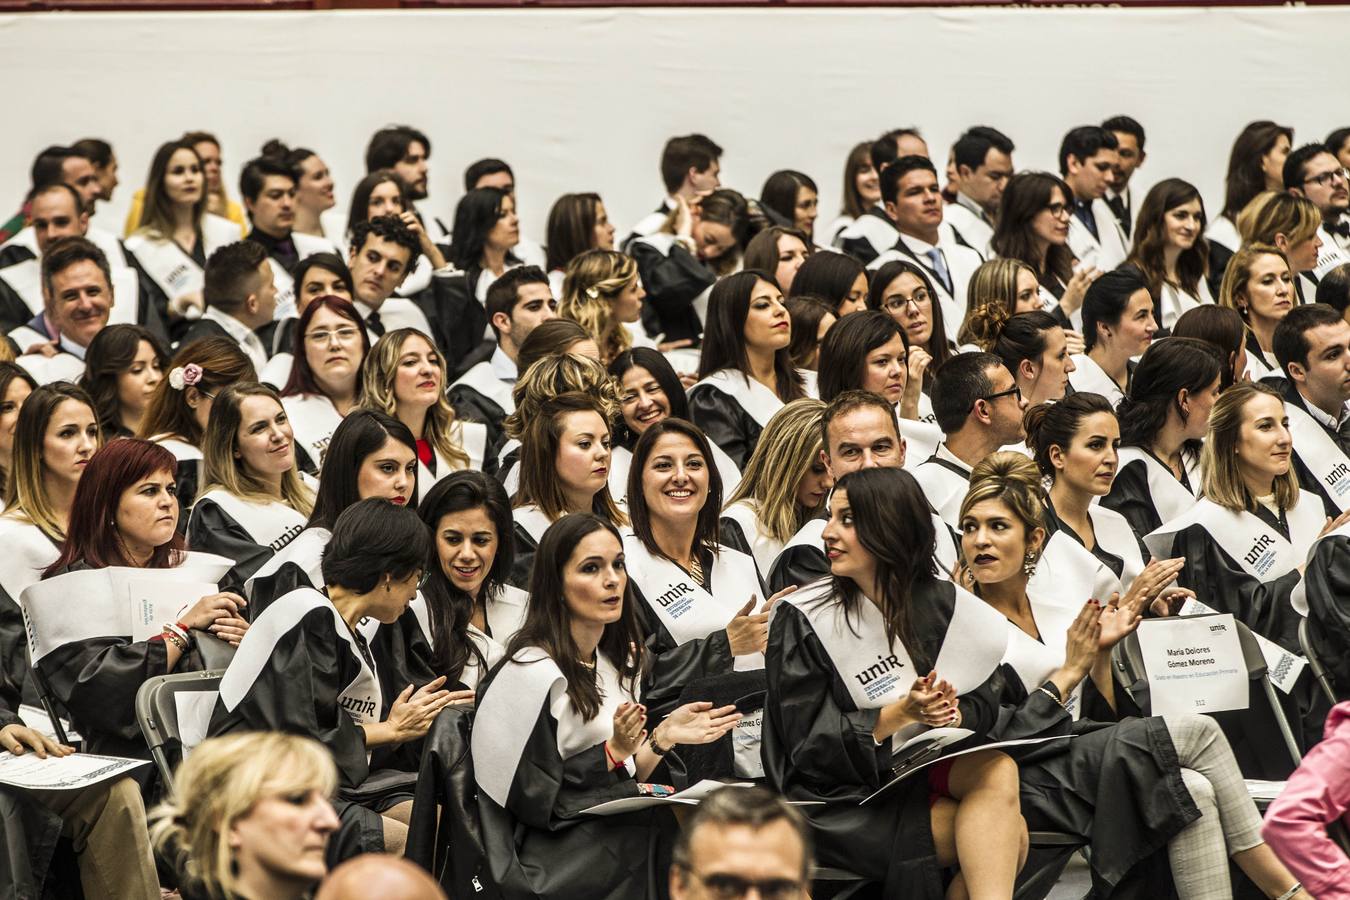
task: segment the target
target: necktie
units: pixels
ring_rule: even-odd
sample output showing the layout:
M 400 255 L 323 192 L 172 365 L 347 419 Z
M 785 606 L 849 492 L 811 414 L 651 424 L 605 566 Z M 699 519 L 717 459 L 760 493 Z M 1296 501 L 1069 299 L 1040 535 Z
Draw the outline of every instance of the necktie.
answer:
M 1131 226 L 1129 210 L 1125 206 L 1122 196 L 1107 196 L 1106 201 L 1113 214 L 1118 221 L 1127 239 L 1131 233 Z
M 1099 239 L 1095 217 L 1090 204 L 1080 201 L 1075 201 L 1074 210 L 1074 214 L 1087 229 L 1094 239 Z
M 940 248 L 931 248 L 925 254 L 930 261 L 933 269 L 949 296 L 954 294 L 953 283 Z
M 1338 439 L 1337 442 L 1344 452 L 1350 452 L 1350 415 L 1343 411 L 1341 420 L 1336 429 Z
M 366 324 L 370 331 L 378 337 L 382 337 L 385 333 L 385 329 L 378 311 L 372 311 L 366 319 Z

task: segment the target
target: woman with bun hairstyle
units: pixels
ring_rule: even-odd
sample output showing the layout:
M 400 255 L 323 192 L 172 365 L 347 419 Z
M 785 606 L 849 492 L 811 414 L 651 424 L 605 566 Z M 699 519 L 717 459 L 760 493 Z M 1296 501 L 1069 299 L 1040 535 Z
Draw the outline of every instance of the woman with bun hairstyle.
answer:
M 788 351 L 791 341 L 790 322 L 781 292 L 768 274 L 757 270 L 746 270 L 724 278 L 713 288 L 708 307 L 708 320 L 699 368 L 699 382 L 688 390 L 690 417 L 739 467 L 744 465 L 765 424 L 782 405 L 807 394 L 803 376 L 793 365 Z
M 738 487 L 726 498 L 720 526 L 722 543 L 752 555 L 761 573 L 769 572 L 777 556 L 809 520 L 821 514 L 833 482 L 822 458 L 821 422 L 825 407 L 823 401 L 803 397 L 786 405 L 770 421 L 757 444 Z
M 279 397 L 271 387 L 247 382 L 229 385 L 216 396 L 203 439 L 203 490 L 193 507 L 186 535 L 192 547 L 227 558 L 233 564 L 221 584 L 234 591 L 243 593 L 245 582 L 268 560 L 301 533 L 313 508 L 314 492 L 302 479 L 295 460 L 293 431 Z
M 330 799 L 337 786 L 337 771 L 326 747 L 306 737 L 275 732 L 212 738 L 200 743 L 175 773 L 174 785 L 163 804 L 151 812 L 151 839 L 165 859 L 176 860 L 185 898 L 228 898 L 242 900 L 304 900 L 325 875 L 340 823 Z
M 165 447 L 173 453 L 178 464 L 176 473 L 177 497 L 181 509 L 180 528 L 185 529 L 189 515 L 202 484 L 203 439 L 215 397 L 229 384 L 257 381 L 257 374 L 249 358 L 234 340 L 223 336 L 200 339 L 180 347 L 170 361 L 166 377 L 159 383 L 142 420 L 137 436 Z
M 1009 317 L 1001 306 L 988 305 L 968 320 L 970 333 L 977 347 L 998 357 L 1013 375 L 1022 396 L 1029 406 L 1059 400 L 1065 396 L 1075 364 L 1069 350 L 1068 334 L 1056 318 L 1041 310 L 1019 313 Z
M 621 417 L 615 420 L 610 471 L 610 492 L 618 504 L 625 505 L 633 451 L 642 434 L 651 427 L 668 418 L 689 419 L 688 402 L 680 379 L 662 353 L 650 347 L 635 347 L 614 358 L 608 369 L 617 382 Z M 711 456 L 709 462 L 718 473 L 726 491 L 734 490 L 740 479 L 740 470 L 727 454 L 714 444 L 710 446 Z
M 1231 307 L 1214 304 L 1208 304 L 1188 311 L 1179 318 L 1172 330 L 1172 336 L 1177 337 L 1193 338 L 1207 344 L 1218 353 L 1224 364 L 1222 369 L 1220 391 L 1225 390 L 1234 383 L 1247 379 L 1247 353 L 1245 344 L 1248 336 L 1246 327 L 1239 313 Z
M 1035 585 L 1046 537 L 1043 521 L 1045 502 L 1039 469 L 1021 453 L 998 452 L 976 465 L 961 512 L 963 556 L 978 596 L 1005 619 L 1009 639 L 1001 695 L 1003 726 L 1020 734 L 1073 733 L 1075 739 L 1040 752 L 1020 765 L 1021 802 L 1030 826 L 1081 835 L 1089 841 L 1092 878 L 1104 893 L 1121 896 L 1167 884 L 1167 866 L 1178 898 L 1232 897 L 1228 874 L 1230 858 L 1267 897 L 1307 897 L 1260 837 L 1261 819 L 1243 781 L 1243 774 L 1215 718 L 1199 714 L 1139 718 L 1130 699 L 1114 685 L 1110 649 L 1134 629 L 1148 598 L 1142 588 L 1116 602 L 1063 603 L 1055 584 L 1046 592 Z
M 1131 250 L 1126 262 L 1144 273 L 1157 310 L 1160 329 L 1170 330 L 1181 315 L 1198 305 L 1214 303 L 1207 281 L 1210 250 L 1204 235 L 1207 223 L 1203 201 L 1197 189 L 1188 182 L 1170 177 L 1153 186 L 1145 197 L 1139 209 Z
M 1221 392 L 1225 364 L 1213 346 L 1194 339 L 1175 336 L 1154 344 L 1145 352 L 1136 369 L 1129 394 L 1118 405 L 1120 444 L 1118 468 L 1109 490 L 1099 504 L 1122 515 L 1140 541 L 1159 526 L 1185 513 L 1193 504 L 1201 489 L 1200 457 L 1203 438 L 1207 432 L 1210 413 Z

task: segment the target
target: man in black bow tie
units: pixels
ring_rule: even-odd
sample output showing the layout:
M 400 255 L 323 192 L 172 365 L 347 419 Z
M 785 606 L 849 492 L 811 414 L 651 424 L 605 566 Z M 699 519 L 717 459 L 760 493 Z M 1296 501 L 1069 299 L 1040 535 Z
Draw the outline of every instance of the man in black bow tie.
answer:
M 1347 210 L 1350 206 L 1350 178 L 1345 167 L 1325 144 L 1309 144 L 1292 151 L 1286 159 L 1283 170 L 1283 179 L 1286 190 L 1293 194 L 1305 197 L 1315 203 L 1324 220 L 1318 232 L 1322 245 L 1313 274 L 1318 280 L 1333 268 L 1350 260 L 1350 220 L 1347 216 Z

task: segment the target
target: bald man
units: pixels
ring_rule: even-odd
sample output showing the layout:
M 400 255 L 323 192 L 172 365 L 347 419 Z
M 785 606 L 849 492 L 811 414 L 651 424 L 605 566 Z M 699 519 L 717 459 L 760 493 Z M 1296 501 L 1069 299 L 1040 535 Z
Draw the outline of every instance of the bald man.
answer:
M 424 870 L 408 860 L 388 854 L 366 854 L 347 861 L 335 868 L 321 884 L 315 900 L 367 900 L 372 897 L 378 897 L 382 900 L 447 900 L 446 896 L 434 879 Z

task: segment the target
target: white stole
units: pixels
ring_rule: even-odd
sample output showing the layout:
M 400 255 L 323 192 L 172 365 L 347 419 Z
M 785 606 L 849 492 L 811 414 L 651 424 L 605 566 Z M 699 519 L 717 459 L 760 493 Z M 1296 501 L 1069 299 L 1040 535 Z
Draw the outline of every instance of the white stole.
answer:
M 1029 588 L 1028 594 L 1040 640 L 1033 638 L 1012 622 L 1007 622 L 1008 640 L 1004 661 L 1014 669 L 1028 692 L 1036 691 L 1065 661 L 1065 641 L 1070 627 L 1081 610 L 1045 601 L 1037 596 L 1032 596 Z M 1083 687 L 1081 681 L 1064 700 L 1064 706 L 1074 721 L 1081 717 L 1081 699 Z
M 764 531 L 759 523 L 757 515 L 747 498 L 725 507 L 721 515 L 735 522 L 740 527 L 761 574 L 768 574 L 774 561 L 785 545 Z
M 255 544 L 278 551 L 301 533 L 306 523 L 306 518 L 286 503 L 277 500 L 262 502 L 247 500 L 232 494 L 221 488 L 215 488 L 198 497 L 194 510 L 199 509 L 204 501 L 212 501 L 241 526 Z
M 701 380 L 690 389 L 690 393 L 704 386 L 711 387 L 731 398 L 750 415 L 753 420 L 762 427 L 766 427 L 772 416 L 785 405 L 769 388 L 760 382 L 732 369 L 722 369 Z
M 299 394 L 281 397 L 281 401 L 290 421 L 295 439 L 299 442 L 315 466 L 321 469 L 323 460 L 334 432 L 343 419 L 330 399 L 322 394 Z
M 629 577 L 640 590 L 649 608 L 678 644 L 704 638 L 726 627 L 751 598 L 763 593 L 753 557 L 725 546 L 717 547 L 711 574 L 714 593 L 703 587 L 686 572 L 673 562 L 650 552 L 630 529 L 623 532 L 623 544 Z M 764 668 L 763 653 L 734 656 L 734 669 L 739 672 Z
M 452 439 L 469 458 L 466 468 L 481 470 L 486 452 L 487 434 L 486 426 L 480 423 L 456 420 L 452 432 Z M 433 445 L 432 450 L 437 464 L 435 474 L 419 459 L 417 465 L 417 489 L 419 502 L 438 481 L 448 476 L 456 467 Z
M 324 584 L 321 568 L 322 556 L 332 533 L 326 528 L 315 527 L 304 529 L 296 538 L 268 559 L 258 571 L 245 582 L 244 588 L 246 596 L 252 601 L 255 580 L 273 576 L 286 564 L 294 565 L 304 571 L 313 588 L 322 588 Z
M 1289 430 L 1293 438 L 1293 449 L 1299 460 L 1315 477 L 1322 492 L 1332 500 L 1341 513 L 1350 508 L 1350 461 L 1337 443 L 1317 421 L 1303 408 L 1293 402 L 1285 402 L 1284 407 L 1289 420 Z
M 1320 498 L 1303 491 L 1296 506 L 1286 511 L 1291 540 L 1287 540 L 1277 531 L 1251 512 L 1229 510 L 1206 498 L 1200 498 L 1187 513 L 1165 524 L 1145 537 L 1145 543 L 1156 559 L 1171 557 L 1175 536 L 1192 525 L 1199 524 L 1246 574 L 1262 583 L 1275 581 L 1305 561 L 1308 550 L 1326 521 Z
M 554 522 L 539 507 L 533 504 L 528 504 L 514 508 L 512 512 L 514 523 L 522 528 L 537 545 L 541 541 L 544 534 Z
M 1105 396 L 1113 410 L 1124 396 L 1124 390 L 1086 353 L 1073 355 L 1071 359 L 1075 365 L 1075 371 L 1069 374 L 1069 380 L 1075 392 L 1093 392 Z
M 1161 463 L 1150 453 L 1138 447 L 1121 447 L 1118 452 L 1118 471 L 1137 461 L 1144 466 L 1149 495 L 1160 522 L 1165 523 L 1183 514 L 1195 503 L 1196 495 L 1177 479 L 1170 469 Z M 1201 476 L 1198 460 L 1183 452 L 1182 461 L 1193 489 L 1198 491 Z
M 473 366 L 451 385 L 451 389 L 460 386 L 470 388 L 498 405 L 508 415 L 514 412 L 513 384 L 502 380 L 495 375 L 490 362 L 484 361 Z

